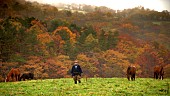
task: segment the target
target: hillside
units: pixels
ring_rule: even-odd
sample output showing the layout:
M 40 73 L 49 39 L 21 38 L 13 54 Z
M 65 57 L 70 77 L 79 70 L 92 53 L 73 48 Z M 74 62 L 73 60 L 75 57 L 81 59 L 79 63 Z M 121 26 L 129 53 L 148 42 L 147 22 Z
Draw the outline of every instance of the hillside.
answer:
M 78 59 L 86 76 L 91 77 L 125 77 L 127 65 L 135 65 L 137 68 L 137 77 L 153 77 L 153 67 L 156 65 L 163 65 L 165 69 L 165 77 L 170 77 L 170 42 L 169 33 L 170 15 L 168 11 L 159 12 L 141 7 L 119 11 L 120 10 L 112 10 L 106 7 L 99 7 L 91 6 L 87 12 L 88 5 L 83 5 L 82 9 L 73 9 L 73 7 L 65 9 L 58 8 L 54 6 L 41 4 L 34 2 L 33 3 L 22 0 L 1 0 L 0 15 L 0 39 L 1 37 L 0 46 L 0 58 L 1 62 L 0 67 L 1 68 L 0 75 L 0 80 L 3 81 L 11 67 L 20 67 L 22 72 L 33 72 L 37 78 L 55 78 L 70 77 L 70 69 L 74 60 Z

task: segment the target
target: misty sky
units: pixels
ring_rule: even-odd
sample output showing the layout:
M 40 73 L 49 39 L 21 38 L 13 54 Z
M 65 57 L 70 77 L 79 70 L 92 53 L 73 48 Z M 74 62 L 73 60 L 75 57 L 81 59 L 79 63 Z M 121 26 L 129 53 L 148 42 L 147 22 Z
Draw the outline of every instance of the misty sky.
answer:
M 64 3 L 68 4 L 69 3 L 84 4 L 90 5 L 101 6 L 105 6 L 109 8 L 111 8 L 117 10 L 119 10 L 117 9 L 121 10 L 129 8 L 133 8 L 139 6 L 143 6 L 144 8 L 148 8 L 152 10 L 152 9 L 158 11 L 168 10 L 170 13 L 170 0 L 25 0 L 28 1 L 36 1 L 40 3 L 45 3 L 54 5 L 58 3 Z

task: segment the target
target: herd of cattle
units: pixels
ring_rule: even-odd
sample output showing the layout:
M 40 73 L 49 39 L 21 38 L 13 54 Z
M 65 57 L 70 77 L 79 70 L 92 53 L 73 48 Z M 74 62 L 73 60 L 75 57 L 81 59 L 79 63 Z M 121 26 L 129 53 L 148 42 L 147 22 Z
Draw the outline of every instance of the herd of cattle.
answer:
M 163 80 L 164 71 L 163 66 L 155 66 L 154 69 L 154 77 L 155 79 L 159 79 Z M 129 66 L 127 69 L 127 77 L 129 81 L 131 77 L 132 82 L 133 81 L 135 80 L 136 71 L 136 67 L 134 66 Z
M 5 82 L 14 81 L 21 81 L 21 80 L 25 81 L 27 79 L 33 79 L 34 78 L 34 74 L 32 73 L 23 73 L 21 76 L 21 73 L 19 69 L 20 68 L 12 68 L 7 75 L 6 80 L 5 78 Z M 164 69 L 163 71 L 163 66 L 155 66 L 154 69 L 154 78 L 157 79 L 162 79 L 163 81 Z M 136 67 L 134 66 L 129 66 L 127 69 L 127 78 L 130 82 L 130 80 L 134 81 L 135 79 L 136 71 Z
M 21 75 L 21 72 L 20 72 L 19 68 L 12 68 L 7 75 L 6 79 L 5 79 L 5 82 L 9 82 L 9 81 L 21 81 L 22 80 L 25 81 L 26 79 L 33 79 L 34 78 L 34 74 L 33 73 L 24 73 Z M 21 76 L 20 75 L 21 75 Z

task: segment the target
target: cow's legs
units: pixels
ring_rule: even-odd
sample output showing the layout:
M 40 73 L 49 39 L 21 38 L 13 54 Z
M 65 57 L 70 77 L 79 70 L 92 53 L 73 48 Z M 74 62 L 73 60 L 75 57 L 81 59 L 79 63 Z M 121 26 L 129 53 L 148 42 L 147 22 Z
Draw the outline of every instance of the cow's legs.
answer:
M 11 75 L 12 81 L 14 81 L 14 74 Z
M 159 79 L 163 80 L 163 75 L 160 74 L 160 75 Z
M 16 74 L 15 77 L 16 81 L 18 81 L 18 76 Z
M 132 77 L 132 81 L 135 81 L 135 74 L 133 74 Z
M 154 71 L 154 79 L 156 79 L 156 73 Z
M 18 75 L 18 81 L 20 81 L 20 75 Z
M 132 82 L 134 79 L 134 75 L 132 73 L 131 78 Z
M 158 79 L 159 74 L 157 73 L 155 73 L 156 79 Z
M 131 75 L 127 74 L 127 78 L 130 82 L 130 76 Z

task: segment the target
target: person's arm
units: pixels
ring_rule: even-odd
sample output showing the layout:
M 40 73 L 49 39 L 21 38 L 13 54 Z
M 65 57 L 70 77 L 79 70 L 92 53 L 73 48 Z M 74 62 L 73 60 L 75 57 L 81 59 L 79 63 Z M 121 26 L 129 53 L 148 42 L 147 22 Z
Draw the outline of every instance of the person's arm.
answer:
M 79 66 L 80 73 L 83 73 L 81 67 Z
M 72 66 L 71 73 L 73 73 L 73 68 Z

